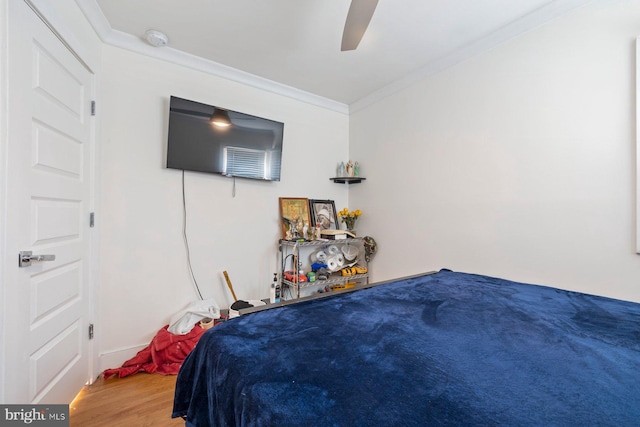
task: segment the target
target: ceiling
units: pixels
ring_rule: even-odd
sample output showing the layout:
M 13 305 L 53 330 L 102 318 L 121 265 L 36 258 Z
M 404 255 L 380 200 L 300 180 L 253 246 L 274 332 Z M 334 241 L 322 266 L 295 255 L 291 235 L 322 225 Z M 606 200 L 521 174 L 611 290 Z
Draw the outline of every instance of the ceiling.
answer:
M 380 0 L 366 33 L 356 51 L 340 52 L 342 33 L 350 1 L 343 0 L 76 0 L 104 42 L 164 58 L 197 66 L 228 78 L 316 102 L 346 107 L 384 96 L 418 79 L 455 64 L 583 5 L 590 0 Z M 169 42 L 166 47 L 153 48 L 143 40 L 148 29 L 160 30 L 168 36 Z

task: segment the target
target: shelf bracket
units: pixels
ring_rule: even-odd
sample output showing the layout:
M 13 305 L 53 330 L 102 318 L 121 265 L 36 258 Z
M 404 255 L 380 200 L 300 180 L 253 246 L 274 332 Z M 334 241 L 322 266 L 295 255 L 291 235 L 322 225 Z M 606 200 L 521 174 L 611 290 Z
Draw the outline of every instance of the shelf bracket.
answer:
M 354 184 L 359 183 L 367 179 L 363 177 L 334 177 L 329 179 L 335 183 L 350 184 Z

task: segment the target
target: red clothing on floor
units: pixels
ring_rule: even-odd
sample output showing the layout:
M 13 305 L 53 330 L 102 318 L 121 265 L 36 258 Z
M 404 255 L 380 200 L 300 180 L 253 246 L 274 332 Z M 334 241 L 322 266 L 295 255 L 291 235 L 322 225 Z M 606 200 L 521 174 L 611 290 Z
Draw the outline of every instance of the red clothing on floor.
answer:
M 140 351 L 132 358 L 127 361 L 119 368 L 104 370 L 104 379 L 116 375 L 121 378 L 127 376 L 140 372 L 154 373 L 155 372 L 165 375 L 173 375 L 177 374 L 183 361 L 195 346 L 200 337 L 205 330 L 197 323 L 190 332 L 184 335 L 176 335 L 167 331 L 168 325 L 164 326 L 156 335 L 148 346 L 144 349 Z

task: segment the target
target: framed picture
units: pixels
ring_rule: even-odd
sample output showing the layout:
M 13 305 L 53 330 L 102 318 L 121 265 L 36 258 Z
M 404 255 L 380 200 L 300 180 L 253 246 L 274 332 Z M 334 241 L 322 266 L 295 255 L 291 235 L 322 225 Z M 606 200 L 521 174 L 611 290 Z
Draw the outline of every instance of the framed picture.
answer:
M 286 198 L 283 197 L 279 198 L 280 208 L 280 214 L 282 226 L 282 239 L 290 239 L 303 238 L 302 231 L 305 225 L 308 227 L 310 225 L 309 202 L 307 198 Z M 286 235 L 288 231 L 290 231 L 290 236 Z
M 312 227 L 316 227 L 316 224 L 320 224 L 321 230 L 334 230 L 339 229 L 337 214 L 334 201 L 332 200 L 309 200 L 309 204 L 311 213 L 311 223 Z

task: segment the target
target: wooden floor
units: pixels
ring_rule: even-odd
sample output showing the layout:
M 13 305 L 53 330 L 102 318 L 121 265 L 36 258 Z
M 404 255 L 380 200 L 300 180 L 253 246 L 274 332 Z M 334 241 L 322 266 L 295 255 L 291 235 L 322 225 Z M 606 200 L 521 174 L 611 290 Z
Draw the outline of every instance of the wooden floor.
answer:
M 89 386 L 85 386 L 81 392 L 70 406 L 70 427 L 77 427 L 128 426 L 135 427 L 155 426 L 160 427 L 169 426 L 185 426 L 184 421 L 179 418 L 175 419 L 171 418 L 175 384 L 177 376 L 173 375 L 166 376 L 157 374 L 138 373 L 129 377 L 121 378 L 112 378 L 105 380 L 101 377 Z

